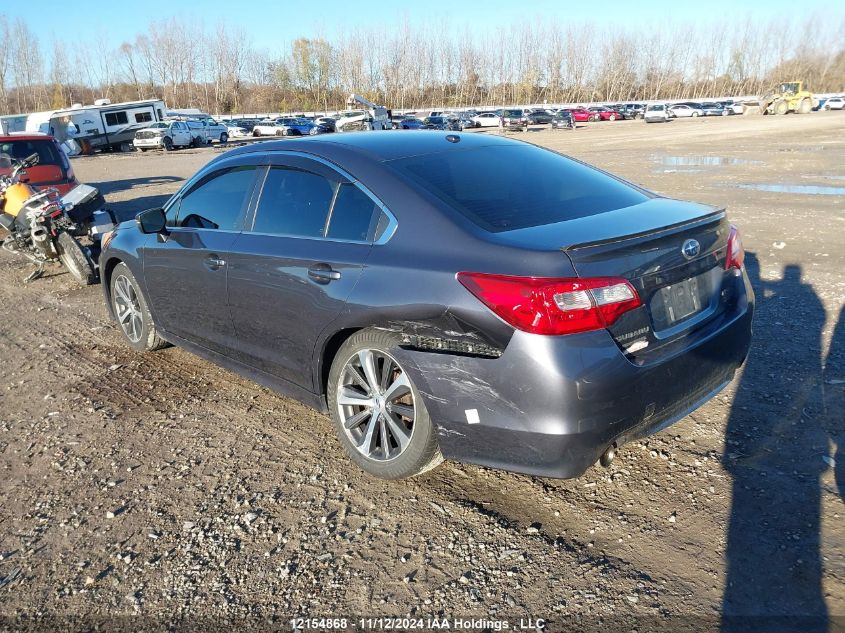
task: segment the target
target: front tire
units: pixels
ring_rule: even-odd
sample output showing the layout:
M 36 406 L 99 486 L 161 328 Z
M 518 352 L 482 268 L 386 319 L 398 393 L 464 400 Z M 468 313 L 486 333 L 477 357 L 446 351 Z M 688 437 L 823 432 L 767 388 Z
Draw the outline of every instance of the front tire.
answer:
M 167 343 L 158 335 L 149 310 L 147 302 L 136 279 L 126 264 L 121 262 L 113 270 L 110 281 L 110 298 L 114 314 L 123 336 L 132 348 L 139 352 L 152 351 L 165 347 Z
M 420 475 L 443 462 L 437 441 L 435 428 L 429 417 L 419 390 L 395 356 L 400 340 L 394 334 L 367 328 L 356 333 L 343 344 L 335 356 L 328 378 L 327 401 L 338 438 L 347 454 L 358 466 L 371 475 L 387 479 L 400 479 Z
M 173 143 L 171 138 L 167 137 L 165 137 L 162 141 L 162 146 L 165 152 L 166 151 L 171 151 L 173 148 Z
M 97 275 L 90 257 L 73 236 L 65 232 L 60 232 L 56 241 L 55 247 L 61 262 L 64 266 L 77 282 L 85 286 L 94 284 L 97 279 Z

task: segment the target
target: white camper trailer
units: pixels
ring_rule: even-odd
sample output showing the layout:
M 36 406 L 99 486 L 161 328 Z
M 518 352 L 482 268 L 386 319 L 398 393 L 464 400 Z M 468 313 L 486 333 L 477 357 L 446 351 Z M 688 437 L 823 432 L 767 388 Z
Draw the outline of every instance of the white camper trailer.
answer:
M 52 112 L 44 132 L 51 134 L 61 143 L 69 138 L 74 139 L 86 150 L 115 148 L 119 149 L 123 143 L 130 144 L 134 138 L 135 132 L 156 122 L 164 120 L 166 108 L 164 101 L 157 99 L 112 104 L 108 99 L 101 99 L 89 106 L 76 104 L 70 108 Z

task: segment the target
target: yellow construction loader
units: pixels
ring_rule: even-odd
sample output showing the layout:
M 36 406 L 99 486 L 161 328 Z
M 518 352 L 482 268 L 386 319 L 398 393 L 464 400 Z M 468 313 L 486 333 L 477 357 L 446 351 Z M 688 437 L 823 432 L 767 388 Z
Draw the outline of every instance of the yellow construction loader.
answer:
M 789 112 L 808 113 L 814 108 L 818 106 L 818 101 L 812 93 L 803 89 L 803 82 L 798 81 L 780 83 L 760 99 L 760 109 L 763 114 L 776 114 L 783 115 Z

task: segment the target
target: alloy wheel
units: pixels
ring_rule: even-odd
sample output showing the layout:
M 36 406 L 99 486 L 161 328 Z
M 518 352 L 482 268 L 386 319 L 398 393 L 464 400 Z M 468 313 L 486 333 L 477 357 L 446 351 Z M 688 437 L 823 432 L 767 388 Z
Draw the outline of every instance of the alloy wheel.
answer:
M 372 349 L 363 349 L 347 360 L 338 380 L 336 404 L 345 433 L 360 454 L 372 460 L 382 462 L 393 460 L 403 453 L 410 443 L 413 432 L 416 409 L 413 391 L 408 377 L 397 361 L 387 353 Z
M 125 275 L 119 275 L 114 281 L 114 308 L 119 323 L 124 333 L 131 342 L 136 343 L 140 341 L 143 331 L 143 320 L 140 303 L 137 293 L 133 284 Z

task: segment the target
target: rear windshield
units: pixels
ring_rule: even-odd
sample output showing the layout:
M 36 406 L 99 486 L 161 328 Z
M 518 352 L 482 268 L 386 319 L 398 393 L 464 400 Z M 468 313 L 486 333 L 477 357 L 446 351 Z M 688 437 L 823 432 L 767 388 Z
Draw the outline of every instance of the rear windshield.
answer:
M 597 170 L 553 152 L 529 144 L 506 147 L 487 147 L 414 156 L 395 160 L 387 163 L 400 173 L 435 195 L 478 226 L 490 232 L 501 232 L 549 224 L 598 214 L 642 203 L 648 199 L 648 195 Z
M 60 150 L 52 140 L 45 139 L 43 140 L 21 140 L 7 141 L 0 143 L 0 154 L 6 154 L 14 161 L 19 161 L 28 157 L 34 153 L 38 154 L 39 158 L 38 165 L 46 165 L 65 166 L 59 154 Z

